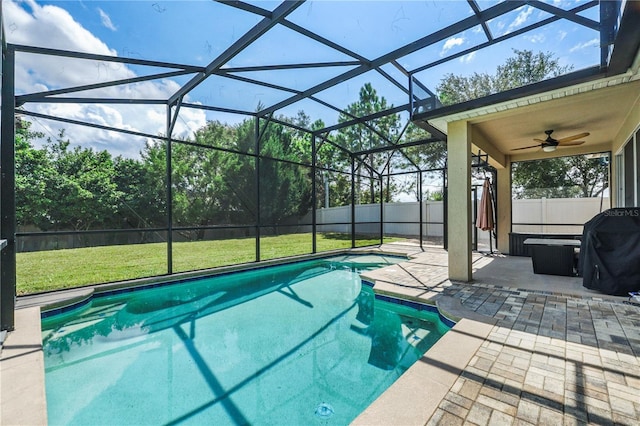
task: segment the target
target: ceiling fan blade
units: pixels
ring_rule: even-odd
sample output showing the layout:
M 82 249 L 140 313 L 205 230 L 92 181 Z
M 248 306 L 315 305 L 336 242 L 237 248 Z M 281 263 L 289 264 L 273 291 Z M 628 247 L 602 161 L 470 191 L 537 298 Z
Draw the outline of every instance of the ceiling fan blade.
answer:
M 530 146 L 511 149 L 511 151 L 522 150 L 526 149 L 537 148 L 541 146 L 540 144 Z
M 585 141 L 572 141 L 574 142 L 569 142 L 559 143 L 559 146 L 563 146 L 561 147 L 568 146 L 574 146 L 581 145 L 585 143 Z
M 582 138 L 590 135 L 591 134 L 587 132 L 583 132 L 585 133 L 582 133 L 567 137 L 559 139 L 558 140 L 559 143 L 567 142 Z
M 537 139 L 539 138 L 534 138 L 533 140 L 539 143 L 541 143 L 541 144 L 546 142 L 545 140 Z

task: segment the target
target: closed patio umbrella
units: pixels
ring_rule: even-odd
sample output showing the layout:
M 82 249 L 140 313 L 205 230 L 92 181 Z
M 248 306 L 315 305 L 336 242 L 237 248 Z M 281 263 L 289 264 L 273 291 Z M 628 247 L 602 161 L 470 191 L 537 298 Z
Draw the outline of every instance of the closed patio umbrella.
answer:
M 485 178 L 482 193 L 476 227 L 484 231 L 489 231 L 490 252 L 492 252 L 492 238 L 491 233 L 494 229 L 493 208 L 490 183 L 489 178 Z

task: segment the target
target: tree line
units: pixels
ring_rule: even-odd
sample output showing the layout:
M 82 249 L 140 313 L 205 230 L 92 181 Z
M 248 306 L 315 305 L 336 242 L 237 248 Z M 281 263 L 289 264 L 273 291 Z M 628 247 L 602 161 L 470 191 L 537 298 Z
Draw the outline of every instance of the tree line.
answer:
M 351 200 L 351 157 L 349 153 L 384 145 L 400 127 L 400 117 L 395 113 L 372 124 L 351 126 L 330 137 L 320 137 L 316 142 L 317 175 L 313 177 L 311 133 L 300 129 L 318 129 L 326 127 L 321 121 L 312 122 L 303 111 L 294 117 L 279 117 L 276 121 L 260 120 L 257 144 L 255 119 L 248 118 L 235 125 L 210 120 L 187 140 L 171 142 L 171 183 L 172 225 L 191 237 L 202 238 L 203 228 L 216 225 L 248 225 L 258 223 L 275 226 L 295 223 L 314 208 L 312 195 L 314 184 L 318 200 L 324 200 L 326 189 L 332 206 L 349 204 Z M 73 144 L 64 131 L 36 146 L 36 141 L 44 139 L 44 134 L 32 131 L 30 121 L 20 120 L 16 130 L 16 189 L 17 221 L 19 229 L 47 231 L 146 228 L 166 228 L 168 219 L 167 144 L 163 138 L 147 142 L 137 158 L 129 158 Z M 380 170 L 398 167 L 405 159 L 389 152 L 358 157 L 356 202 L 392 201 L 399 184 L 389 181 L 384 191 L 378 183 Z M 348 106 L 339 119 L 343 123 L 357 116 L 387 109 L 386 99 L 379 97 L 370 83 L 361 88 L 359 100 Z M 433 148 L 415 149 L 412 155 L 418 161 L 434 157 Z M 403 139 L 429 136 L 420 128 L 412 128 L 403 135 Z
M 202 238 L 202 228 L 215 225 L 246 225 L 260 223 L 274 226 L 294 223 L 314 208 L 312 194 L 315 189 L 317 200 L 324 200 L 327 189 L 331 206 L 350 204 L 351 200 L 351 153 L 355 153 L 356 203 L 392 201 L 399 192 L 412 193 L 420 200 L 415 180 L 379 179 L 379 174 L 444 167 L 446 163 L 446 145 L 442 143 L 418 145 L 398 150 L 376 152 L 375 148 L 431 137 L 425 130 L 411 124 L 403 128 L 398 114 L 391 114 L 366 124 L 356 124 L 316 139 L 316 162 L 318 174 L 313 177 L 311 133 L 299 129 L 319 130 L 325 127 L 322 121 L 313 122 L 302 110 L 294 117 L 278 117 L 278 121 L 260 120 L 258 145 L 254 118 L 233 125 L 212 120 L 188 139 L 171 143 L 172 225 L 193 238 Z M 101 151 L 71 143 L 64 130 L 37 147 L 35 141 L 44 140 L 44 135 L 31 130 L 31 122 L 20 120 L 16 129 L 16 211 L 19 229 L 45 231 L 144 228 L 166 228 L 168 219 L 167 166 L 167 143 L 161 139 L 147 142 L 137 158 L 113 156 L 106 150 Z M 466 77 L 447 75 L 437 88 L 442 103 L 454 103 L 557 75 L 566 71 L 551 55 L 515 50 L 515 56 L 499 67 L 496 75 L 476 74 Z M 595 162 L 559 158 L 541 164 L 525 163 L 514 165 L 514 182 L 517 197 L 597 195 L 603 171 Z M 359 100 L 347 106 L 338 121 L 342 123 L 389 108 L 385 98 L 379 96 L 370 83 L 360 89 Z M 535 188 L 557 188 L 543 194 Z M 438 192 L 430 194 L 434 199 L 441 196 Z

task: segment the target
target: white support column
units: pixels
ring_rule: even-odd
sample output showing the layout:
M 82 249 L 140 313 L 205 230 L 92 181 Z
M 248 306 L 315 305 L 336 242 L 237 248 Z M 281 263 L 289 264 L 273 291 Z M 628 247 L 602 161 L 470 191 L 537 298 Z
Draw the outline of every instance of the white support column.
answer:
M 511 231 L 512 221 L 511 166 L 510 160 L 507 156 L 505 168 L 497 168 L 497 192 L 496 197 L 497 205 L 496 209 L 497 215 L 496 221 L 498 242 L 497 240 L 497 247 L 500 252 L 504 254 L 508 254 L 510 249 L 509 242 L 509 235 Z
M 448 238 L 448 261 L 449 279 L 467 282 L 472 280 L 471 257 L 472 246 L 471 231 L 472 222 L 471 207 L 471 125 L 465 121 L 448 123 L 447 150 L 448 184 L 448 209 L 447 216 Z

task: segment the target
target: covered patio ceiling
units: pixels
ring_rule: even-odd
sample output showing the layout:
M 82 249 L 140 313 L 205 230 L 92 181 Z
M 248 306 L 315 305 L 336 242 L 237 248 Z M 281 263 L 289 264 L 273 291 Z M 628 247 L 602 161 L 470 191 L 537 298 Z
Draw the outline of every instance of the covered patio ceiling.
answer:
M 610 151 L 612 144 L 629 112 L 640 96 L 640 75 L 637 71 L 633 74 L 575 85 L 522 98 L 433 119 L 428 122 L 445 133 L 448 122 L 466 119 L 473 127 L 473 141 L 475 148 L 490 154 L 492 162 L 504 163 L 504 157 L 509 155 L 511 162 L 518 161 L 599 152 Z M 554 152 L 545 152 L 539 147 L 519 150 L 519 148 L 535 145 L 534 139 L 546 139 L 545 130 L 553 130 L 553 137 L 561 138 L 587 132 L 588 136 L 581 138 L 585 143 L 579 146 L 559 147 Z

